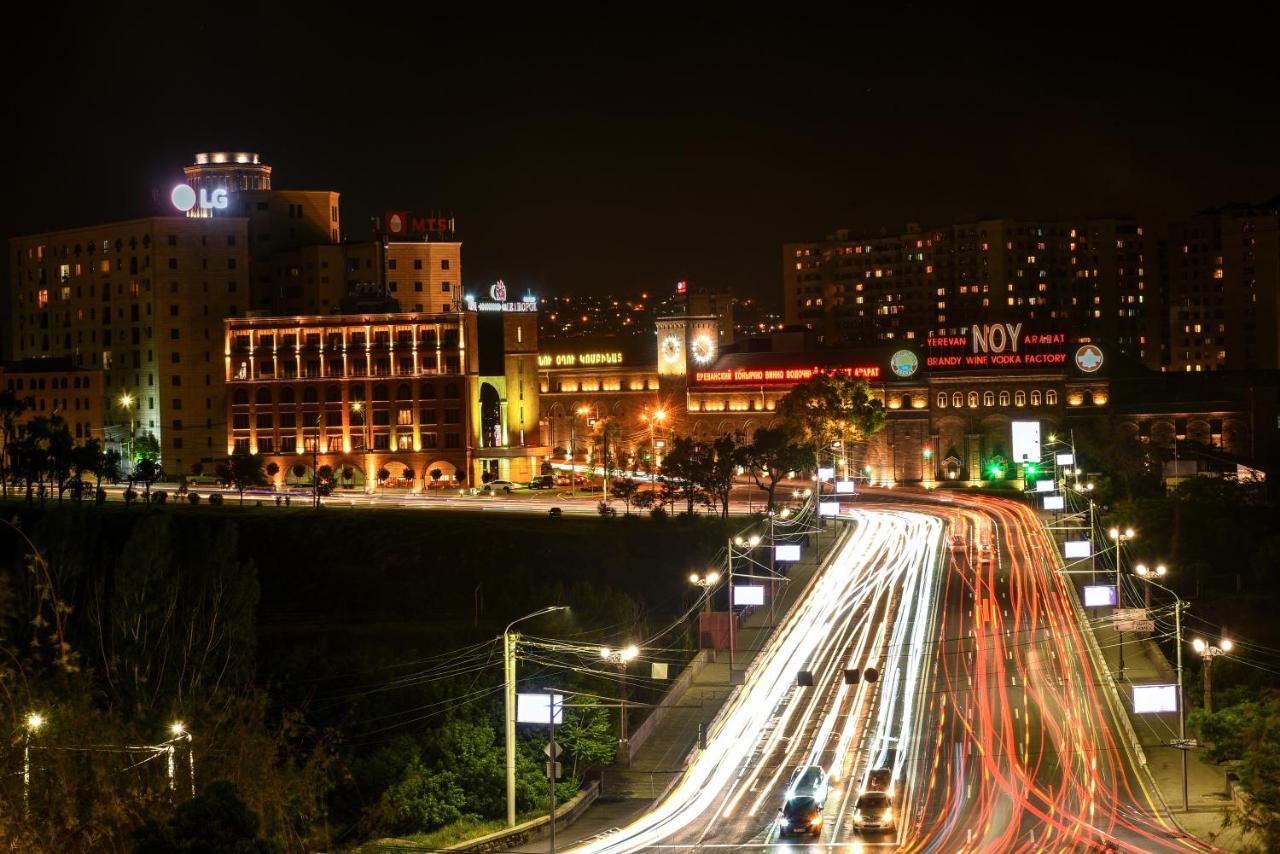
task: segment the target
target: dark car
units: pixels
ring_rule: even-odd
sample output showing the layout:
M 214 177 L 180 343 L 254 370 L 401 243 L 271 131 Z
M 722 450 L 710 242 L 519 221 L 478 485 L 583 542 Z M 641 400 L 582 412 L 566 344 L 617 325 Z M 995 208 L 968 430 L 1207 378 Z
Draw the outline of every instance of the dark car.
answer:
M 553 475 L 543 475 L 530 482 L 529 487 L 532 489 L 549 489 L 555 487 L 555 479 Z
M 815 836 L 820 834 L 823 822 L 821 806 L 815 798 L 804 796 L 796 796 L 785 801 L 778 820 L 779 836 L 811 834 Z

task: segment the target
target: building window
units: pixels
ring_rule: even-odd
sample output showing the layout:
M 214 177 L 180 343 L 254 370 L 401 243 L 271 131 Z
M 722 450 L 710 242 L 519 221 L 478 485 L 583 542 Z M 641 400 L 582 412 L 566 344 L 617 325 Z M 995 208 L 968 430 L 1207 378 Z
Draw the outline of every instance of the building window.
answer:
M 447 433 L 445 436 L 445 448 L 460 448 L 460 434 L 456 433 Z
M 397 417 L 397 425 L 402 426 L 412 425 L 413 421 L 413 410 L 409 407 L 402 407 L 398 410 Z
M 1008 407 L 1010 400 L 1010 396 L 1008 391 L 1001 391 L 999 394 L 999 405 L 1002 407 Z
M 937 395 L 937 406 L 940 408 L 947 408 L 947 394 L 944 392 L 942 392 Z
M 983 397 L 983 405 L 989 407 L 994 405 L 994 393 L 990 391 L 985 391 Z
M 1015 406 L 1021 407 L 1025 405 L 1025 392 L 1021 390 L 1017 390 L 1014 396 Z
M 450 270 L 450 259 L 446 258 L 441 260 L 441 270 Z
M 1032 406 L 1041 406 L 1041 392 L 1038 390 L 1033 390 L 1030 397 Z
M 952 395 L 952 403 L 953 407 L 958 408 L 963 407 L 963 395 L 959 392 L 954 392 Z
M 421 433 L 422 448 L 427 449 L 433 449 L 437 448 L 437 433 Z
M 1058 403 L 1058 394 L 1056 390 L 1047 390 L 1045 393 L 1045 403 L 1049 406 L 1056 406 Z
M 968 406 L 975 409 L 979 404 L 979 399 L 977 391 L 972 391 L 968 393 Z

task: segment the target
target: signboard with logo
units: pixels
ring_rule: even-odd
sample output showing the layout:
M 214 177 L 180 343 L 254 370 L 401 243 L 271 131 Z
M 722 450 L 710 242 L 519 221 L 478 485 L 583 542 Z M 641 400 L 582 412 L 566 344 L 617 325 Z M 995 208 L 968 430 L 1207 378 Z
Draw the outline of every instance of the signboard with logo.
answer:
M 1013 322 L 977 324 L 971 327 L 967 335 L 950 335 L 930 336 L 926 341 L 928 351 L 925 366 L 928 371 L 1035 369 L 1060 369 L 1068 364 L 1071 350 L 1066 333 L 1028 330 L 1022 322 Z
M 1137 714 L 1161 713 L 1176 712 L 1178 708 L 1177 684 L 1159 684 L 1157 685 L 1133 685 L 1133 711 Z
M 454 234 L 456 230 L 456 220 L 451 217 L 418 215 L 407 211 L 386 211 L 383 216 L 380 229 L 383 235 L 392 239 L 410 241 L 423 240 L 429 237 L 440 237 Z
M 539 367 L 590 367 L 614 365 L 621 365 L 624 360 L 624 354 L 620 352 L 586 352 L 582 353 L 540 354 L 538 358 Z
M 199 191 L 186 184 L 179 184 L 174 187 L 170 195 L 171 202 L 176 209 L 185 213 L 197 208 L 204 211 L 225 210 L 229 204 L 228 190 L 224 188 L 218 188 L 211 190 L 202 187 Z
M 890 359 L 890 371 L 893 376 L 900 379 L 910 378 L 918 372 L 920 365 L 919 357 L 911 350 L 904 349 L 894 352 Z
M 508 300 L 508 290 L 503 280 L 498 280 L 488 288 L 488 300 L 477 300 L 473 294 L 466 294 L 463 299 L 466 310 L 481 312 L 537 312 L 538 306 L 536 298 L 531 294 L 527 294 L 518 301 Z

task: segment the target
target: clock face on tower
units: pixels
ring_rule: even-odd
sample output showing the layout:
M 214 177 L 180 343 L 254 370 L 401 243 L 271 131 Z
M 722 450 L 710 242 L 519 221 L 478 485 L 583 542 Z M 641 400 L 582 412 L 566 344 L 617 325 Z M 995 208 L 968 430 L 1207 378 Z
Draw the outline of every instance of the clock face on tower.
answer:
M 692 354 L 695 361 L 699 364 L 703 365 L 707 364 L 712 360 L 714 353 L 714 348 L 712 340 L 707 335 L 701 335 L 692 342 Z
M 679 360 L 681 353 L 681 342 L 679 337 L 675 335 L 668 335 L 662 340 L 661 347 L 661 353 L 665 361 L 674 363 Z

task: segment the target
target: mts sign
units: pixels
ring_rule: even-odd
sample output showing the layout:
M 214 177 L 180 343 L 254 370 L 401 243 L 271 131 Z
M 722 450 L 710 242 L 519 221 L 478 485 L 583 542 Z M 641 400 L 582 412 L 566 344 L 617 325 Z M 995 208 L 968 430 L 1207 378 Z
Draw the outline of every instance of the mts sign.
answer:
M 971 328 L 972 353 L 1000 354 L 1006 352 L 1017 353 L 1023 323 L 979 324 Z

